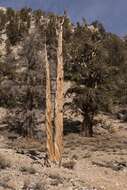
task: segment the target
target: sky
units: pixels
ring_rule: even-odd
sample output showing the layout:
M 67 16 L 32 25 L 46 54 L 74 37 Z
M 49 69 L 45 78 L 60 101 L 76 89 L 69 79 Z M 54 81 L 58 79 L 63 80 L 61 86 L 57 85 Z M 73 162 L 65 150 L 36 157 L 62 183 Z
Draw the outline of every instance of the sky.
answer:
M 112 32 L 117 34 L 121 36 L 123 36 L 127 34 L 127 0 L 0 0 L 0 6 L 11 7 L 18 9 L 22 7 L 26 6 L 30 7 L 34 9 L 42 9 L 42 10 L 55 12 L 61 14 L 66 10 L 67 10 L 68 14 L 73 22 L 81 21 L 83 17 L 84 18 L 90 23 L 93 21 L 98 20 L 102 23 L 108 32 Z

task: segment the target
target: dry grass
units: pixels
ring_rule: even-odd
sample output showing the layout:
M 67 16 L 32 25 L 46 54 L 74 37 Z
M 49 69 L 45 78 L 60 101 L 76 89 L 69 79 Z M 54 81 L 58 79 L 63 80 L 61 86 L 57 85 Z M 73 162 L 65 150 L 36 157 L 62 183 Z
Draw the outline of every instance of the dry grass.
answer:
M 78 160 L 78 156 L 75 154 L 73 155 L 72 156 L 72 160 Z
M 47 189 L 45 185 L 45 184 L 39 182 L 33 185 L 32 186 L 29 180 L 26 180 L 24 183 L 23 190 L 31 190 L 29 189 L 34 190 L 46 190 Z
M 64 179 L 57 173 L 51 173 L 53 174 L 49 174 L 49 178 L 51 179 L 50 185 L 57 186 L 59 186 L 57 185 L 61 183 L 62 184 Z
M 47 189 L 45 185 L 40 183 L 36 183 L 34 189 L 35 190 L 46 190 Z
M 35 149 L 37 151 L 43 151 L 43 153 L 46 149 L 45 141 L 44 143 L 41 143 L 34 139 L 25 138 L 21 138 L 19 141 L 19 138 L 17 142 L 16 139 L 14 143 L 13 141 L 13 144 L 10 145 L 16 149 L 25 149 L 23 150 Z

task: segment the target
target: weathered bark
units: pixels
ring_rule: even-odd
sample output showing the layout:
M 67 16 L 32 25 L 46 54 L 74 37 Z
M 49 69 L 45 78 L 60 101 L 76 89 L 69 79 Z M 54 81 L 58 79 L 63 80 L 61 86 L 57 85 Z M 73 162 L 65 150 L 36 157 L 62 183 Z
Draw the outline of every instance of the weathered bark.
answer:
M 47 148 L 49 159 L 53 161 L 54 159 L 54 150 L 53 137 L 53 133 L 52 118 L 52 112 L 51 97 L 51 88 L 50 73 L 50 69 L 48 61 L 47 54 L 46 43 L 45 46 L 45 55 L 46 71 L 46 126 L 47 142 Z
M 55 160 L 61 162 L 63 149 L 63 85 L 64 87 L 63 78 L 63 74 L 64 76 L 63 69 L 63 52 L 62 48 L 63 34 L 63 25 L 64 19 L 62 18 L 61 22 L 59 19 L 58 23 L 58 27 L 56 29 L 56 33 L 58 40 L 57 57 L 57 79 L 56 93 L 55 110 Z
M 59 18 L 57 24 L 56 33 L 58 41 L 57 54 L 57 63 L 49 66 L 47 55 L 47 50 L 45 46 L 45 52 L 46 72 L 46 122 L 47 142 L 47 147 L 50 161 L 55 161 L 60 163 L 61 161 L 63 149 L 63 142 L 62 137 L 63 139 L 63 58 L 62 51 L 63 29 L 63 25 L 64 19 L 63 21 L 63 17 L 61 21 Z

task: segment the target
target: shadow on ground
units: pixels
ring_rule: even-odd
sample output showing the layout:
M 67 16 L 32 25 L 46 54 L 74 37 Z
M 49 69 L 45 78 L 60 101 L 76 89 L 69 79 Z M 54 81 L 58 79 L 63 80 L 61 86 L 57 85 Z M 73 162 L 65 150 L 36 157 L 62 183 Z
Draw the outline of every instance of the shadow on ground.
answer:
M 75 121 L 73 121 L 69 119 L 64 119 L 64 135 L 68 135 L 70 133 L 80 133 L 80 128 L 81 122 L 77 120 Z

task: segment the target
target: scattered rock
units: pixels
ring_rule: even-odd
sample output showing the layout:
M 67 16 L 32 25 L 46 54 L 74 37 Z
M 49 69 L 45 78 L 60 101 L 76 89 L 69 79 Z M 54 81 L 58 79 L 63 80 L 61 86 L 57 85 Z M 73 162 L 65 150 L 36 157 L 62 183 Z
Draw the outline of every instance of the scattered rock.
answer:
M 127 110 L 125 109 L 121 110 L 119 110 L 121 111 L 116 114 L 118 119 L 122 120 L 123 121 L 127 121 Z
M 115 161 L 111 162 L 104 162 L 102 163 L 98 162 L 94 162 L 93 160 L 92 164 L 95 165 L 100 166 L 98 167 L 103 167 L 110 168 L 115 171 L 119 171 L 125 169 L 123 168 L 127 168 L 127 163 L 125 162 L 119 162 Z

